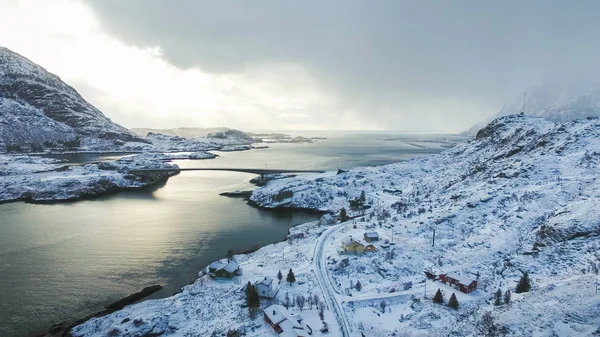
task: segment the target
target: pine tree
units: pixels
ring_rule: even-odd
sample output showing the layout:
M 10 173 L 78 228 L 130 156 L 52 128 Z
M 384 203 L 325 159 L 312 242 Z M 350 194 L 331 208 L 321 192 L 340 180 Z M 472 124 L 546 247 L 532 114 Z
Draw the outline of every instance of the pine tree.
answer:
M 245 290 L 246 294 L 246 303 L 250 311 L 258 307 L 260 303 L 260 299 L 257 291 L 255 286 L 249 282 L 248 283 Z
M 279 282 L 280 284 L 283 277 L 282 272 L 281 274 L 281 270 L 279 270 L 277 276 L 278 281 L 279 279 Z
M 506 305 L 510 304 L 511 298 L 511 294 L 510 290 L 507 290 L 504 294 L 504 302 Z
M 344 222 L 349 220 L 349 217 L 345 208 L 344 207 L 340 210 L 339 214 L 340 222 Z
M 444 303 L 443 293 L 442 295 L 441 289 L 438 289 L 436 293 L 433 298 L 433 302 L 435 303 L 442 304 Z
M 448 304 L 448 306 L 456 310 L 459 308 L 459 303 L 455 294 L 456 293 L 453 293 L 450 298 Z
M 366 201 L 366 196 L 364 191 L 364 189 L 361 193 L 359 200 L 362 203 L 360 204 L 364 204 Z
M 501 305 L 502 303 L 502 293 L 500 288 L 498 288 L 494 295 L 494 305 L 497 306 Z
M 355 288 L 357 291 L 361 291 L 362 287 L 362 283 L 361 285 L 360 281 L 357 281 L 356 285 L 355 283 Z
M 289 284 L 291 285 L 296 281 L 295 276 L 292 270 L 293 269 L 290 269 L 287 276 L 287 282 L 291 283 Z
M 516 288 L 516 293 L 520 293 L 527 292 L 529 291 L 531 287 L 530 280 L 528 274 L 528 272 L 524 272 Z

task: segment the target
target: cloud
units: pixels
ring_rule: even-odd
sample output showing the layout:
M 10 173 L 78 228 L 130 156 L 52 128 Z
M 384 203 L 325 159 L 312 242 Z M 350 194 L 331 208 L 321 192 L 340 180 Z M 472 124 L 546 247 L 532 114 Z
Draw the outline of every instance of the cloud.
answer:
M 234 1 L 158 0 L 81 0 L 68 2 L 72 8 L 85 4 L 91 26 L 85 34 L 97 37 L 84 48 L 98 52 L 96 44 L 111 45 L 110 64 L 124 63 L 117 74 L 119 91 L 112 89 L 109 83 L 102 84 L 103 98 L 114 100 L 118 116 L 126 116 L 130 110 L 143 111 L 150 124 L 200 123 L 206 127 L 218 124 L 244 128 L 301 129 L 355 128 L 460 131 L 494 113 L 528 86 L 553 78 L 598 74 L 600 47 L 595 41 L 600 34 L 600 24 L 596 18 L 600 2 L 582 0 L 575 6 L 562 1 L 546 0 L 492 2 L 471 0 L 446 2 L 438 1 L 404 1 L 386 0 L 375 2 L 353 0 L 299 1 L 260 0 L 249 2 Z M 99 80 L 91 76 L 86 81 L 98 87 Z M 127 81 L 126 76 L 139 79 Z

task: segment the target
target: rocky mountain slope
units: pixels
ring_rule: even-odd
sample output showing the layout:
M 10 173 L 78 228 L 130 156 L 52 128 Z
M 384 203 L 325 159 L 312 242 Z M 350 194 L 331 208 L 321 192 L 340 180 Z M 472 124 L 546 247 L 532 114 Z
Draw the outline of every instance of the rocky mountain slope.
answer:
M 60 78 L 22 56 L 4 47 L 0 47 L 0 152 L 9 146 L 31 149 L 40 147 L 47 148 L 77 148 L 81 147 L 91 150 L 114 149 L 128 142 L 148 143 L 147 141 L 137 136 L 127 129 L 113 122 L 101 112 L 82 98 L 77 91 L 65 83 Z
M 567 83 L 540 85 L 529 89 L 525 98 L 525 113 L 529 115 L 541 117 L 556 121 L 567 121 L 587 117 L 600 117 L 600 81 L 584 81 L 586 82 Z M 477 131 L 496 118 L 521 112 L 523 108 L 524 97 L 521 95 L 512 102 L 506 105 L 496 114 L 492 117 L 482 122 L 478 123 L 464 133 L 470 135 L 475 135 Z

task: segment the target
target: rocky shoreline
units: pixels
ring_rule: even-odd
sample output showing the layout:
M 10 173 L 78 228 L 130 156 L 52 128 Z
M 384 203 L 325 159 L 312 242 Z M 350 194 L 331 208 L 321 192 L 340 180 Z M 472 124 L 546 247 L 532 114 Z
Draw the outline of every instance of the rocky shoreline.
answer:
M 126 306 L 138 302 L 162 289 L 163 285 L 151 285 L 125 297 L 107 305 L 105 309 L 84 317 L 70 321 L 64 321 L 52 325 L 46 332 L 35 335 L 33 337 L 67 337 L 71 335 L 70 332 L 72 328 L 90 319 L 107 315 L 124 308 Z

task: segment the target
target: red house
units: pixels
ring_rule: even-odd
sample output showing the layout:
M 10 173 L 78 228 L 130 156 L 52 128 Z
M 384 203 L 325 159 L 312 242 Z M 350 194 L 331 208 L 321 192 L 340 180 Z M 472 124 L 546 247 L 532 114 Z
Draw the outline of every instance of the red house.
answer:
M 477 281 L 467 277 L 452 273 L 446 274 L 440 274 L 439 279 L 443 284 L 448 284 L 462 292 L 467 294 L 477 289 Z
M 264 318 L 280 336 L 293 337 L 307 337 L 312 334 L 312 329 L 305 323 L 303 321 L 302 317 L 291 313 L 284 307 L 279 305 L 272 305 L 264 310 Z

